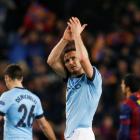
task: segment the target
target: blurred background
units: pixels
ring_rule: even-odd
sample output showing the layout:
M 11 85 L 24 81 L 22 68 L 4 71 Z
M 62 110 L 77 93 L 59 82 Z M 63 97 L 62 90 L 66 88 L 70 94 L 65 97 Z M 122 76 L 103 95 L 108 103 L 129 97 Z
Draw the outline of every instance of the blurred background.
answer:
M 16 63 L 20 64 L 24 71 L 25 78 L 24 79 L 24 86 L 36 94 L 41 100 L 46 118 L 51 122 L 57 136 L 58 140 L 64 140 L 63 135 L 65 127 L 65 85 L 62 79 L 55 74 L 46 63 L 47 57 L 54 46 L 62 36 L 66 25 L 66 21 L 72 16 L 77 16 L 83 23 L 87 23 L 88 25 L 82 36 L 93 65 L 97 66 L 101 73 L 103 78 L 103 92 L 101 98 L 93 123 L 93 129 L 96 136 L 96 140 L 116 140 L 117 133 L 119 125 L 119 106 L 123 98 L 123 95 L 120 88 L 120 83 L 123 76 L 131 71 L 140 77 L 140 5 L 140 1 L 136 0 L 122 0 L 124 1 L 116 0 L 72 0 L 0 0 L 0 94 L 7 90 L 4 83 L 2 71 L 8 63 Z M 34 140 L 45 140 L 45 137 L 36 124 L 34 124 Z M 0 140 L 2 140 L 3 129 L 2 122 L 0 125 Z

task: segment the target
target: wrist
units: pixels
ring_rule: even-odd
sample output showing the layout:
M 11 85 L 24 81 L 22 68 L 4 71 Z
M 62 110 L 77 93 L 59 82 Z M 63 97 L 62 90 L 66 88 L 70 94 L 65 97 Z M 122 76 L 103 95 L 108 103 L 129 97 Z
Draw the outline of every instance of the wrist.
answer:
M 74 34 L 74 38 L 81 38 L 81 35 L 79 34 Z
M 62 41 L 66 43 L 70 42 L 68 41 L 70 40 L 68 40 L 63 37 L 62 36 Z

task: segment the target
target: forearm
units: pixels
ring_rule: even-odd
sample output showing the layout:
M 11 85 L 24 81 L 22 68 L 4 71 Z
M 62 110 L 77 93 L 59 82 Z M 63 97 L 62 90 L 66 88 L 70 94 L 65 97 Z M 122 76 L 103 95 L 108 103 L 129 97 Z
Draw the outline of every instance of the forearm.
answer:
M 93 76 L 94 71 L 90 61 L 89 58 L 88 53 L 84 45 L 80 35 L 74 38 L 75 41 L 76 51 L 80 61 L 80 63 L 85 73 L 88 78 L 92 78 Z
M 84 44 L 82 40 L 80 35 L 75 35 L 74 38 L 75 45 L 78 56 L 80 60 L 83 60 L 84 58 L 88 58 L 88 54 Z
M 53 49 L 50 54 L 48 58 L 47 63 L 51 65 L 55 63 L 55 62 L 59 62 L 60 61 L 60 57 L 62 52 L 64 48 L 68 43 L 68 41 L 62 38 Z
M 48 121 L 45 121 L 47 120 L 43 117 L 39 118 L 41 119 L 37 119 L 37 121 L 39 125 L 41 128 L 41 129 L 46 136 L 47 138 L 48 136 L 49 140 L 56 140 L 56 138 L 52 128 Z
M 53 130 L 49 123 L 45 123 L 47 124 L 41 126 L 41 128 L 46 137 L 48 137 L 49 140 L 56 140 L 56 138 Z

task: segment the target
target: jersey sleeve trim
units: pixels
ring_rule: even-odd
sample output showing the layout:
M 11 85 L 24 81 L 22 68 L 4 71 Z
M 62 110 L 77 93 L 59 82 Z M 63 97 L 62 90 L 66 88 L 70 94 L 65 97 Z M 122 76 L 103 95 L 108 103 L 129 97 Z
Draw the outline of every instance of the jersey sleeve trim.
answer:
M 91 78 L 88 78 L 88 80 L 93 81 L 95 77 L 96 70 L 93 66 L 93 74 Z
M 39 119 L 43 117 L 45 115 L 43 114 L 39 115 L 38 114 L 35 118 L 35 119 Z
M 6 114 L 0 111 L 0 115 L 2 116 L 6 116 L 4 115 Z

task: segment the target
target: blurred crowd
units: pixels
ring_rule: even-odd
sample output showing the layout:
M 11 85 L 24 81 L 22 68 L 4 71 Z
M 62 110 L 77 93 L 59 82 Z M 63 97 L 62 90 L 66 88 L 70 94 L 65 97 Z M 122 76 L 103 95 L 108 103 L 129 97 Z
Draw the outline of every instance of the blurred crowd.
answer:
M 123 76 L 128 73 L 132 72 L 140 77 L 140 11 L 139 4 L 135 1 L 136 3 L 129 1 L 130 2 L 125 2 L 117 0 L 114 5 L 114 0 L 102 1 L 104 0 L 95 0 L 93 5 L 90 0 L 85 2 L 79 0 L 63 1 L 27 0 L 1 0 L 0 3 L 0 94 L 7 90 L 3 78 L 3 69 L 10 63 L 19 63 L 24 70 L 24 86 L 32 91 L 41 99 L 44 110 L 44 113 L 46 117 L 51 123 L 56 133 L 58 140 L 63 140 L 63 135 L 65 127 L 65 84 L 62 79 L 55 74 L 46 63 L 47 57 L 54 46 L 61 37 L 66 26 L 66 21 L 72 16 L 77 16 L 81 19 L 83 23 L 87 23 L 88 25 L 87 29 L 82 34 L 86 48 L 87 48 L 92 64 L 96 66 L 102 74 L 103 80 L 103 91 L 100 103 L 93 122 L 93 129 L 97 140 L 116 140 L 116 137 L 119 125 L 119 106 L 123 98 L 123 97 L 120 87 L 120 83 Z M 46 140 L 36 123 L 34 126 L 34 140 Z M 0 126 L 0 139 L 2 139 L 2 134 L 3 128 Z

